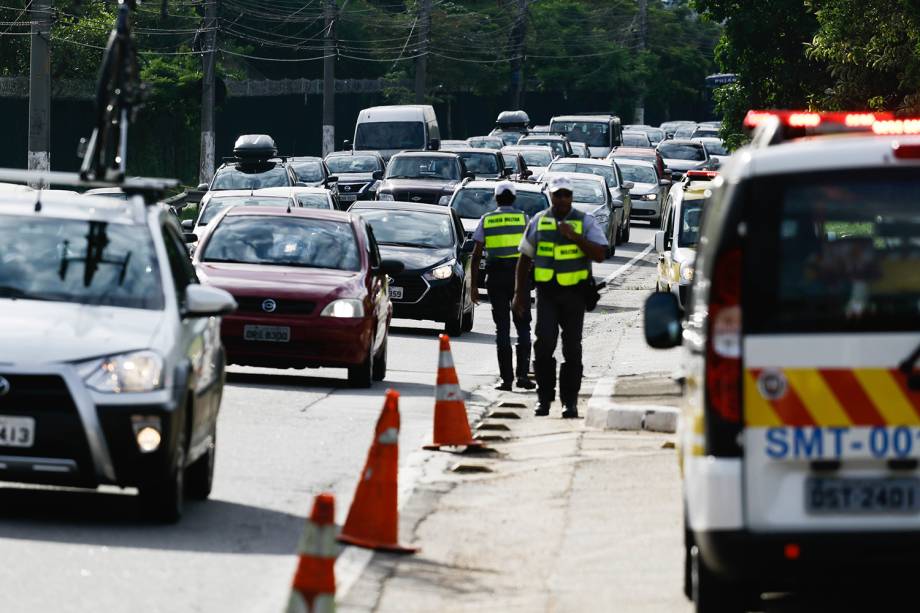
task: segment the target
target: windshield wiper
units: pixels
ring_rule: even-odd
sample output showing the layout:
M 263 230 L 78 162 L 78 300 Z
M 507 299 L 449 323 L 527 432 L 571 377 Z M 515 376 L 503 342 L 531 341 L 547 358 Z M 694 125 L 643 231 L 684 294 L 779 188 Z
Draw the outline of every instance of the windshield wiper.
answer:
M 250 264 L 256 264 L 260 262 L 252 262 L 235 259 L 223 258 L 204 258 L 203 261 L 207 263 L 213 263 L 211 262 L 222 263 L 227 263 Z
M 387 180 L 392 179 L 414 179 L 423 178 L 418 176 L 398 175 L 394 175 L 392 176 L 386 177 Z
M 920 374 L 914 374 L 916 364 L 920 358 L 920 345 L 918 345 L 909 356 L 906 357 L 899 365 L 899 370 L 905 374 L 907 378 L 908 387 L 915 391 L 920 390 Z
M 426 248 L 431 246 L 417 243 L 403 242 L 384 242 L 378 241 L 378 245 L 399 246 L 403 247 Z

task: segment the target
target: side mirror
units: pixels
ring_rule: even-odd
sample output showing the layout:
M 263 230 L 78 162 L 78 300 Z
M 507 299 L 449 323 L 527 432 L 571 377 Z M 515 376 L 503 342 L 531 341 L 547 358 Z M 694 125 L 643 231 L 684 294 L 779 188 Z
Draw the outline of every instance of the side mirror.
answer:
M 336 183 L 339 181 L 339 177 L 334 175 L 331 175 L 326 178 L 325 183 L 327 186 L 331 183 Z
M 209 187 L 209 183 L 200 183 L 197 187 L 197 191 L 208 191 Z
M 469 179 L 475 179 L 475 175 L 473 172 L 469 171 L 464 171 L 462 175 L 464 179 L 468 178 Z
M 182 315 L 189 317 L 208 317 L 229 314 L 237 309 L 237 304 L 231 293 L 219 288 L 196 284 L 192 284 L 185 289 L 185 307 Z
M 681 312 L 676 296 L 669 292 L 655 292 L 646 301 L 644 311 L 644 331 L 647 344 L 653 348 L 664 349 L 675 347 L 681 344 Z
M 719 160 L 716 158 L 711 158 L 710 164 L 711 168 L 715 169 L 719 168 L 721 164 Z
M 351 148 L 351 141 L 348 139 L 344 139 L 342 142 L 343 149 L 347 150 Z
M 664 176 L 667 178 L 671 178 L 673 173 L 672 173 L 671 169 L 667 168 L 665 168 L 664 171 Z
M 186 219 L 181 221 L 181 228 L 185 231 L 190 232 L 194 230 L 195 221 L 190 219 Z
M 659 184 L 659 185 L 664 186 L 668 186 L 672 184 L 672 181 L 669 179 L 662 178 L 664 179 L 660 179 Z
M 384 173 L 382 170 L 378 170 L 373 172 L 372 177 L 375 180 L 381 180 L 383 179 Z
M 622 187 L 626 190 L 630 190 L 635 187 L 635 183 L 630 181 L 625 181 L 622 183 Z
M 654 241 L 656 251 L 659 255 L 664 253 L 666 249 L 666 239 L 665 232 L 660 230 L 655 232 Z
M 475 246 L 475 241 L 471 239 L 466 239 L 461 247 L 461 252 L 465 254 L 472 254 L 474 250 Z
M 505 166 L 503 170 L 503 175 L 501 176 L 507 177 L 511 176 L 514 172 L 514 168 L 509 166 Z
M 376 273 L 388 275 L 395 275 L 401 273 L 405 268 L 404 263 L 400 261 L 391 259 L 383 259 L 377 268 Z
M 526 170 L 520 175 L 524 178 L 528 178 L 532 176 L 533 176 L 534 173 L 530 170 Z
M 440 149 L 440 139 L 430 139 L 428 146 L 429 150 L 436 151 Z
M 185 243 L 188 244 L 197 243 L 198 239 L 197 235 L 192 232 L 183 232 L 183 238 Z

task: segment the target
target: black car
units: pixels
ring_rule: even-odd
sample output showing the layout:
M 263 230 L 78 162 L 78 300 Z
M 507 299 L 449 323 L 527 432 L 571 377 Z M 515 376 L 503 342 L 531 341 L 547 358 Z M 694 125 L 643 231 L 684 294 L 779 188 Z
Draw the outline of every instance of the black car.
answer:
M 508 165 L 500 151 L 490 149 L 474 148 L 466 145 L 455 147 L 445 147 L 442 143 L 441 151 L 456 153 L 461 159 L 467 171 L 473 174 L 477 179 L 504 178 L 511 174 L 507 169 Z
M 325 163 L 330 172 L 338 177 L 338 188 L 339 200 L 343 206 L 347 207 L 357 200 L 374 200 L 386 168 L 386 164 L 381 155 L 375 152 L 357 151 L 341 151 L 328 154 L 325 159 Z
M 447 335 L 457 336 L 472 329 L 474 318 L 474 305 L 470 300 L 470 265 L 473 242 L 465 239 L 462 222 L 456 210 L 445 206 L 396 202 L 358 201 L 349 210 L 364 218 L 371 226 L 383 259 L 401 261 L 404 265 L 404 272 L 394 275 L 388 291 L 394 310 L 394 317 L 444 322 Z
M 394 155 L 389 162 L 384 180 L 380 186 L 377 195 L 378 201 L 398 201 L 446 205 L 461 179 L 474 176 L 466 170 L 460 157 L 456 153 L 424 151 L 426 152 L 405 152 Z
M 291 168 L 295 174 L 298 186 L 321 187 L 331 190 L 336 208 L 340 210 L 347 209 L 348 203 L 341 203 L 339 196 L 338 177 L 329 170 L 325 162 L 321 157 L 311 156 L 293 156 L 284 160 Z

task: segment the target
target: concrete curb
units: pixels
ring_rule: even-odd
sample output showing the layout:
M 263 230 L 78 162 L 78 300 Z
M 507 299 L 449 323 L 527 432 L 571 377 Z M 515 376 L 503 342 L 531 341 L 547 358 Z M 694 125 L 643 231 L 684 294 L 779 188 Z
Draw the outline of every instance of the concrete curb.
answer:
M 608 430 L 646 431 L 670 433 L 676 432 L 678 420 L 679 410 L 669 406 L 649 404 L 631 404 L 615 402 L 612 397 L 616 379 L 612 376 L 598 380 L 592 396 L 588 403 L 585 423 L 586 427 Z

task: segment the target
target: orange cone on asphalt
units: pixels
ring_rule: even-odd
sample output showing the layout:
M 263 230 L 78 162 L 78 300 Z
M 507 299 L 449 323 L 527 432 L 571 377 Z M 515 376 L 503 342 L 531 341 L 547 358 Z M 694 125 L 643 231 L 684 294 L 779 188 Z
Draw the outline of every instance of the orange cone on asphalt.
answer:
M 466 409 L 453 360 L 448 336 L 443 334 L 440 337 L 440 346 L 435 403 L 433 444 L 423 447 L 428 450 L 439 450 L 443 447 L 483 447 L 482 442 L 473 439 L 467 416 Z
M 313 508 L 298 546 L 299 556 L 298 568 L 294 577 L 287 613 L 332 613 L 335 609 L 335 593 L 336 589 L 334 567 L 338 546 L 335 539 L 336 527 L 334 522 L 335 510 L 334 495 L 326 493 L 316 496 Z
M 398 479 L 398 439 L 400 424 L 398 405 L 399 393 L 388 389 L 383 410 L 376 426 L 375 435 L 360 481 L 345 524 L 339 537 L 339 541 L 362 547 L 399 553 L 413 553 L 418 550 L 400 545 L 398 539 L 397 483 Z

